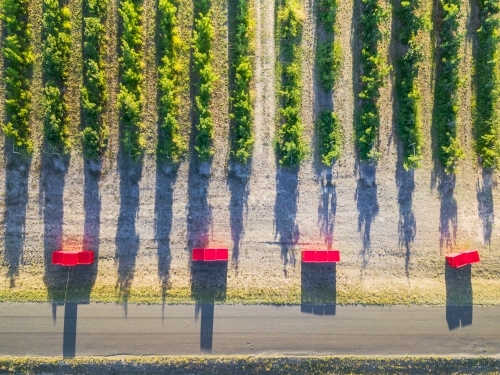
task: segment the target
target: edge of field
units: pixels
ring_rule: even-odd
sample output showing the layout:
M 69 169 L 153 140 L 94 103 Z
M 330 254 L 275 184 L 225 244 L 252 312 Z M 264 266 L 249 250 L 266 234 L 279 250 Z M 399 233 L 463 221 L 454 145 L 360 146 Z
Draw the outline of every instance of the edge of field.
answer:
M 193 356 L 171 357 L 156 357 L 126 356 L 109 358 L 101 357 L 83 357 L 76 359 L 64 359 L 60 357 L 0 357 L 0 373 L 21 373 L 25 374 L 44 373 L 60 374 L 71 373 L 146 373 L 150 374 L 167 372 L 171 374 L 215 373 L 220 374 L 295 374 L 312 373 L 317 374 L 350 373 L 376 374 L 381 372 L 389 374 L 445 373 L 449 374 L 496 373 L 500 372 L 500 359 L 496 357 L 409 356 L 397 357 L 367 356 L 328 356 L 320 357 L 316 356 L 298 357 L 271 356 L 267 357 L 253 356 L 214 356 L 207 357 Z

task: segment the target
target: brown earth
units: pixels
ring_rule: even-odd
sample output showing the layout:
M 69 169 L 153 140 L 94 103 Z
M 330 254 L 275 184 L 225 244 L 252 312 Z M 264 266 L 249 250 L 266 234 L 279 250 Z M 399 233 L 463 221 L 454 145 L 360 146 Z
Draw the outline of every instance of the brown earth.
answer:
M 251 164 L 243 169 L 229 163 L 229 99 L 227 14 L 235 6 L 220 0 L 212 1 L 216 33 L 214 65 L 219 76 L 212 105 L 216 127 L 215 156 L 208 168 L 189 158 L 176 169 L 156 162 L 154 151 L 157 125 L 155 32 L 156 2 L 144 1 L 146 75 L 144 117 L 147 130 L 148 151 L 141 163 L 134 163 L 119 152 L 118 115 L 115 102 L 118 85 L 118 0 L 109 2 L 107 68 L 110 98 L 106 116 L 111 129 L 110 146 L 101 166 L 83 162 L 77 131 L 79 124 L 79 87 L 81 79 L 81 1 L 69 1 L 73 16 L 73 38 L 72 73 L 68 91 L 75 144 L 67 169 L 57 155 L 42 153 L 41 62 L 41 0 L 32 0 L 31 13 L 36 59 L 33 71 L 35 153 L 31 161 L 22 161 L 2 137 L 0 167 L 0 186 L 4 186 L 0 207 L 4 220 L 1 230 L 0 300 L 38 300 L 58 297 L 65 286 L 84 287 L 83 293 L 66 295 L 98 301 L 181 302 L 204 299 L 249 303 L 298 303 L 312 300 L 321 303 L 414 304 L 476 303 L 499 304 L 500 290 L 496 253 L 500 243 L 499 229 L 495 224 L 498 174 L 480 170 L 474 155 L 471 127 L 472 42 L 478 11 L 464 1 L 463 26 L 466 33 L 462 71 L 467 81 L 462 90 L 460 138 L 468 156 L 461 163 L 455 179 L 445 179 L 433 160 L 431 134 L 434 72 L 432 55 L 433 33 L 421 36 L 427 54 L 419 78 L 425 141 L 423 167 L 411 173 L 403 170 L 395 128 L 394 71 L 387 80 L 381 99 L 380 159 L 375 166 L 357 162 L 354 146 L 353 124 L 357 106 L 355 98 L 359 81 L 359 34 L 360 0 L 342 1 L 338 16 L 338 35 L 345 56 L 332 103 L 343 124 L 345 139 L 342 156 L 332 169 L 322 167 L 312 151 L 299 169 L 277 168 L 273 147 L 276 118 L 275 63 L 275 3 L 263 0 L 254 0 L 255 28 L 254 89 L 255 105 L 255 147 Z M 320 109 L 332 100 L 317 88 L 314 73 L 314 55 L 317 33 L 313 2 L 303 2 L 306 18 L 303 39 L 303 108 L 304 136 L 310 150 L 314 150 L 314 121 Z M 47 264 L 52 250 L 85 246 L 98 251 L 99 261 L 91 270 L 61 271 Z M 186 0 L 180 3 L 181 30 L 186 47 L 182 57 L 186 66 L 181 119 L 186 138 L 190 132 L 189 46 L 193 2 Z M 189 250 L 194 246 L 224 246 L 230 248 L 231 260 L 227 267 L 191 267 Z M 341 250 L 342 261 L 335 268 L 301 267 L 300 249 L 331 247 Z M 444 253 L 471 248 L 480 249 L 482 263 L 458 272 L 445 269 Z M 393 20 L 386 25 L 388 36 L 385 46 L 389 63 L 396 63 L 398 32 Z M 433 4 L 424 0 L 425 12 L 431 12 Z

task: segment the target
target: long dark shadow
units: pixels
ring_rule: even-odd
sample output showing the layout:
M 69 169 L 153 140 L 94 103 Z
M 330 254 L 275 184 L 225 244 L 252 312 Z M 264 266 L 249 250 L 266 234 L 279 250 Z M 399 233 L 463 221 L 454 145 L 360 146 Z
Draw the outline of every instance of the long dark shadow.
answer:
M 101 174 L 102 162 L 85 160 L 84 163 L 84 174 L 85 178 L 84 187 L 84 207 L 85 215 L 83 237 L 83 250 L 90 250 L 94 251 L 95 259 L 92 265 L 77 267 L 77 275 L 76 275 L 86 290 L 84 302 L 89 302 L 91 289 L 95 282 L 97 276 L 100 241 L 100 230 L 101 198 L 99 186 L 99 182 Z
M 440 215 L 440 223 L 439 227 L 440 235 L 440 251 L 451 250 L 455 244 L 456 240 L 457 228 L 458 223 L 457 214 L 457 204 L 454 193 L 456 178 L 454 174 L 447 174 L 443 173 L 439 180 L 438 190 L 441 198 Z
M 494 225 L 494 212 L 493 189 L 495 186 L 493 174 L 493 170 L 489 169 L 483 169 L 481 181 L 478 179 L 476 190 L 478 206 L 478 211 L 482 226 L 484 244 L 490 245 L 491 241 L 491 237 Z
M 134 276 L 136 259 L 139 248 L 139 236 L 136 229 L 136 220 L 139 209 L 139 182 L 141 178 L 142 170 L 142 161 L 135 161 L 127 154 L 120 152 L 118 159 L 118 165 L 120 177 L 120 210 L 115 241 L 116 245 L 116 258 L 118 265 L 118 280 L 117 285 L 122 301 L 126 304 L 129 297 L 131 284 Z
M 301 270 L 301 312 L 306 313 L 310 313 L 318 315 L 335 315 L 336 311 L 336 263 L 302 263 Z
M 409 277 L 409 269 L 411 253 L 411 247 L 416 234 L 416 220 L 413 208 L 413 194 L 415 189 L 414 170 L 404 170 L 401 160 L 398 164 L 396 172 L 396 178 L 398 190 L 399 219 L 398 224 L 399 244 L 403 249 L 405 253 L 405 268 L 406 276 Z
M 7 276 L 10 280 L 10 287 L 15 287 L 15 281 L 19 274 L 19 268 L 22 261 L 25 238 L 25 230 L 26 212 L 28 201 L 28 185 L 29 171 L 31 163 L 31 158 L 13 153 L 12 147 L 7 147 L 5 151 L 6 162 L 5 187 L 5 200 L 4 223 L 5 236 L 4 239 L 4 253 L 3 257 L 4 264 L 8 267 Z
M 53 250 L 63 250 L 63 222 L 64 218 L 63 203 L 63 196 L 65 184 L 65 178 L 69 162 L 69 157 L 62 156 L 58 154 L 51 154 L 44 151 L 41 158 L 40 189 L 39 199 L 44 221 L 44 275 L 43 279 L 48 291 L 49 300 L 56 301 L 64 301 L 66 297 L 66 290 L 68 286 L 69 272 L 67 267 L 56 266 L 51 264 Z
M 241 243 L 244 232 L 244 215 L 248 208 L 247 201 L 249 194 L 250 164 L 244 166 L 236 163 L 230 163 L 230 172 L 228 176 L 228 186 L 231 193 L 230 206 L 230 219 L 231 235 L 233 243 L 232 257 L 231 260 L 236 269 L 238 268 L 239 255 Z
M 213 334 L 214 306 L 215 302 L 222 302 L 226 300 L 227 280 L 227 274 L 228 266 L 227 262 L 213 262 L 209 263 L 199 262 L 192 262 L 191 277 L 191 296 L 196 301 L 195 310 L 195 318 L 197 319 L 201 310 L 200 352 L 211 353 L 212 349 Z
M 74 302 L 65 302 L 64 322 L 63 343 L 63 358 L 74 358 L 76 353 L 76 339 L 77 317 L 77 310 L 78 304 Z
M 358 217 L 358 230 L 362 235 L 362 249 L 360 254 L 362 258 L 362 265 L 364 269 L 368 265 L 372 250 L 371 243 L 371 226 L 375 218 L 378 214 L 379 209 L 377 193 L 376 172 L 376 165 L 360 162 L 359 165 L 359 176 L 355 194 L 355 198 L 357 203 Z
M 446 297 L 446 319 L 449 330 L 471 325 L 473 320 L 473 294 L 471 280 L 471 265 L 467 265 L 457 269 L 450 267 L 446 262 L 445 267 Z
M 158 269 L 158 275 L 162 290 L 162 302 L 165 303 L 166 294 L 170 277 L 171 250 L 170 245 L 170 237 L 172 228 L 173 210 L 173 191 L 177 178 L 177 170 L 176 166 L 168 165 L 163 165 L 157 162 L 156 179 L 155 210 L 155 239 L 157 243 Z
M 284 264 L 284 271 L 286 276 L 286 265 L 290 262 L 295 266 L 295 259 L 294 248 L 299 239 L 299 227 L 296 221 L 298 197 L 299 197 L 298 186 L 298 167 L 293 167 L 283 168 L 278 166 L 276 174 L 276 188 L 277 192 L 274 210 L 275 239 L 278 239 L 281 249 L 281 254 Z
M 332 249 L 337 204 L 337 198 L 336 187 L 333 181 L 332 170 L 327 170 L 322 174 L 320 175 L 321 187 L 321 194 L 318 209 L 318 220 L 320 227 L 320 234 L 324 239 L 328 250 Z

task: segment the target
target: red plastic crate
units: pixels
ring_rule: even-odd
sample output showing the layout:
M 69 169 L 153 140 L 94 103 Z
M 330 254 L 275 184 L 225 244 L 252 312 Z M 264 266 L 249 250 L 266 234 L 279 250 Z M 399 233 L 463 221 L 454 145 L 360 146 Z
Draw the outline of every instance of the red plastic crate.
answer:
M 94 263 L 94 251 L 80 251 L 82 252 L 78 252 L 78 264 L 81 265 L 89 265 Z
M 469 264 L 480 262 L 479 254 L 477 250 L 472 250 L 467 252 L 455 253 L 447 254 L 445 257 L 449 266 L 453 268 L 459 268 Z
M 316 251 L 312 250 L 306 250 L 302 251 L 302 262 L 316 262 Z
M 340 261 L 340 250 L 302 250 L 302 262 L 307 263 L 335 263 Z
M 195 261 L 228 261 L 228 248 L 192 248 L 192 260 Z
M 57 250 L 52 253 L 52 264 L 57 265 L 65 266 L 88 265 L 92 264 L 94 261 L 94 251 L 65 251 Z

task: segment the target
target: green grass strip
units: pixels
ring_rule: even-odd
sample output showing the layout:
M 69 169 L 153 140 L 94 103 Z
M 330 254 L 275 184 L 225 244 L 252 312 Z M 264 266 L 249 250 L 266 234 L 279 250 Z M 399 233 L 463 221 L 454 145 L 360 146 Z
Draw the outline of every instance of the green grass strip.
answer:
M 229 356 L 127 356 L 123 357 L 85 357 L 70 359 L 43 357 L 0 357 L 0 372 L 10 373 L 35 374 L 48 373 L 57 375 L 70 373 L 89 374 L 93 373 L 106 374 L 218 374 L 222 375 L 245 374 L 384 374 L 497 374 L 500 370 L 500 359 L 492 357 L 410 356 L 391 357 L 373 356 Z
M 378 140 L 380 124 L 379 106 L 378 101 L 380 97 L 380 89 L 384 84 L 384 80 L 391 68 L 387 65 L 382 55 L 379 50 L 379 45 L 383 41 L 384 35 L 382 29 L 382 24 L 387 21 L 389 15 L 389 11 L 383 9 L 378 0 L 362 0 L 361 29 L 361 63 L 363 72 L 361 78 L 361 90 L 359 94 L 361 101 L 360 109 L 355 128 L 356 134 L 356 143 L 360 160 L 365 161 L 374 161 L 378 159 L 380 155 L 376 144 Z
M 178 9 L 178 2 L 175 0 L 160 0 L 158 4 L 158 48 L 160 59 L 158 70 L 159 114 L 160 121 L 159 128 L 159 134 L 157 146 L 157 154 L 160 160 L 166 161 L 172 163 L 177 163 L 186 152 L 186 145 L 181 133 L 178 121 L 180 100 L 179 95 L 182 67 L 179 58 L 179 54 L 181 47 L 181 41 L 177 17 Z
M 280 125 L 275 144 L 276 151 L 280 166 L 298 166 L 306 155 L 306 149 L 302 135 L 304 127 L 301 118 L 301 100 L 302 96 L 301 71 L 301 43 L 304 19 L 305 18 L 300 1 L 296 0 L 282 0 L 278 8 L 277 27 L 277 36 L 280 41 L 280 56 L 279 67 L 281 74 L 281 78 L 279 94 L 280 104 L 279 114 L 280 118 Z
M 236 21 L 236 31 L 234 47 L 234 59 L 232 66 L 235 72 L 235 83 L 236 87 L 231 97 L 231 101 L 232 105 L 230 117 L 233 122 L 233 130 L 234 136 L 231 147 L 231 156 L 237 161 L 242 164 L 246 164 L 251 155 L 254 143 L 253 124 L 252 120 L 253 115 L 252 100 L 250 90 L 250 83 L 252 79 L 252 67 L 250 59 L 250 44 L 249 35 L 250 31 L 249 8 L 249 0 L 237 0 Z
M 119 11 L 122 21 L 122 34 L 120 39 L 121 49 L 121 57 L 119 57 L 121 77 L 120 90 L 118 96 L 118 104 L 120 111 L 120 118 L 122 126 L 121 138 L 124 152 L 129 154 L 133 159 L 138 160 L 143 154 L 145 147 L 145 141 L 143 133 L 144 124 L 142 120 L 143 98 L 143 87 L 144 77 L 143 72 L 144 66 L 142 49 L 143 41 L 142 33 L 143 29 L 141 20 L 142 18 L 142 7 L 139 0 L 121 0 Z
M 212 66 L 213 54 L 211 50 L 215 32 L 211 22 L 211 13 L 210 9 L 211 5 L 209 0 L 201 0 L 196 3 L 198 13 L 195 12 L 195 21 L 194 25 L 192 46 L 193 54 L 193 64 L 195 76 L 195 84 L 196 90 L 194 107 L 197 118 L 196 126 L 195 147 L 199 160 L 203 162 L 210 160 L 214 153 L 213 147 L 214 129 L 212 114 L 209 107 L 214 88 L 214 84 L 217 78 Z
M 43 60 L 42 67 L 45 81 L 43 93 L 44 117 L 44 130 L 47 143 L 54 152 L 68 153 L 71 147 L 71 143 L 69 137 L 69 122 L 67 100 L 65 93 L 69 74 L 69 60 L 71 52 L 71 24 L 70 20 L 71 14 L 69 8 L 65 5 L 61 5 L 58 0 L 44 0 L 43 5 Z
M 109 129 L 103 118 L 102 114 L 107 101 L 106 84 L 106 77 L 103 58 L 105 37 L 105 27 L 104 23 L 107 15 L 107 0 L 86 0 L 84 4 L 83 63 L 83 68 L 84 82 L 81 88 L 81 100 L 84 128 L 82 134 L 84 156 L 89 159 L 96 160 L 101 157 L 107 145 L 109 134 Z
M 434 96 L 435 104 L 434 122 L 437 145 L 437 155 L 447 173 L 454 173 L 459 159 L 464 158 L 464 152 L 459 143 L 457 132 L 459 124 L 459 118 L 458 114 L 460 105 L 459 89 L 462 83 L 459 74 L 459 66 L 462 60 L 460 49 L 464 34 L 459 31 L 459 23 L 461 0 L 440 0 L 440 25 L 439 35 L 440 43 L 438 47 L 438 58 L 436 84 Z
M 420 115 L 420 104 L 421 98 L 417 83 L 419 68 L 419 63 L 423 60 L 422 50 L 422 46 L 417 37 L 419 31 L 423 26 L 423 18 L 417 15 L 421 4 L 421 0 L 407 0 L 401 2 L 400 6 L 397 12 L 399 24 L 400 40 L 405 52 L 398 60 L 398 71 L 396 84 L 397 98 L 399 103 L 398 126 L 399 137 L 402 143 L 403 155 L 403 165 L 406 170 L 418 168 L 422 157 L 422 150 L 423 142 L 422 127 Z
M 31 137 L 31 129 L 29 120 L 31 112 L 30 74 L 34 57 L 30 46 L 31 32 L 31 25 L 28 18 L 28 9 L 30 2 L 26 0 L 4 0 L 1 16 L 4 28 L 4 36 L 2 52 L 4 59 L 5 101 L 6 123 L 1 126 L 6 137 L 11 138 L 17 151 L 30 156 L 33 151 L 33 141 Z
M 500 53 L 500 3 L 496 0 L 478 0 L 481 11 L 481 26 L 477 32 L 478 44 L 475 58 L 476 80 L 476 100 L 474 128 L 476 143 L 476 150 L 482 167 L 499 169 L 500 153 Z

